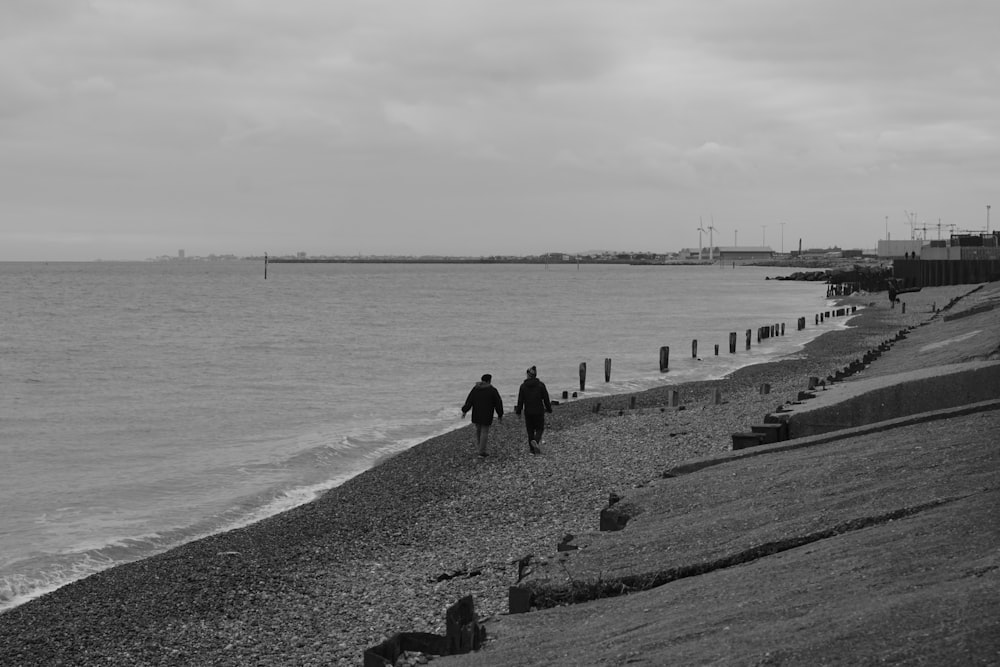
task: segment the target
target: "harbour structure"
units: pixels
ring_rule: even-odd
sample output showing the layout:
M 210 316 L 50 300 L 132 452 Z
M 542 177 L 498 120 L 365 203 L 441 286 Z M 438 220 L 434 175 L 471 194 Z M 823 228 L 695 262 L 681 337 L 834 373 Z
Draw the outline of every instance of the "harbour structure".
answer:
M 1000 281 L 1000 232 L 952 234 L 948 239 L 922 241 L 917 250 L 907 252 L 903 258 L 895 257 L 893 261 L 893 275 L 904 287 L 923 287 Z

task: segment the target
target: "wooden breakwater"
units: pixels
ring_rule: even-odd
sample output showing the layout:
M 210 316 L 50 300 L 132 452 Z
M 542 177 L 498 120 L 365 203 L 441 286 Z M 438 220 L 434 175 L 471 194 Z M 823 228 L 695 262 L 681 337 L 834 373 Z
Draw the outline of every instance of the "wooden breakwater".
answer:
M 756 343 L 760 344 L 772 338 L 786 336 L 786 325 L 783 321 L 756 327 Z M 819 326 L 827 320 L 837 317 L 849 317 L 857 313 L 857 305 L 851 305 L 814 313 L 814 326 Z M 745 350 L 750 351 L 754 335 L 754 329 L 747 329 L 743 332 L 734 331 L 728 333 L 728 354 L 737 354 L 738 344 L 741 337 L 745 338 Z M 577 398 L 587 390 L 587 369 L 588 365 L 586 361 L 579 363 L 579 391 L 561 390 L 561 399 Z M 660 346 L 659 351 L 659 371 L 666 374 L 670 369 L 670 346 Z M 606 383 L 611 381 L 612 358 L 608 357 L 604 359 L 604 379 Z M 798 317 L 795 324 L 797 332 L 808 328 L 808 317 Z M 698 339 L 691 339 L 691 358 L 698 360 Z M 712 346 L 714 356 L 719 357 L 721 349 L 727 349 L 721 344 L 715 342 Z M 635 398 L 633 395 L 630 399 L 630 409 L 636 408 Z M 679 407 L 679 403 L 675 398 L 671 403 L 671 407 Z M 599 403 L 595 405 L 594 412 L 599 412 L 601 407 Z M 716 403 L 723 402 L 718 394 L 715 398 Z M 762 389 L 762 393 L 768 393 Z

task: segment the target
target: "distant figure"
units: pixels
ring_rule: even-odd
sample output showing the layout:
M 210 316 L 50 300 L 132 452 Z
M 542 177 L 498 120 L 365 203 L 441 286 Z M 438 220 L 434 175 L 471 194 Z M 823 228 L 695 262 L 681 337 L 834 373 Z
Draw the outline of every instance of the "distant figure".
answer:
M 898 285 L 895 279 L 891 278 L 887 280 L 888 291 L 888 295 L 890 302 L 890 307 L 894 309 L 896 303 L 899 302 L 898 295 Z
M 502 400 L 498 391 L 491 383 L 492 378 L 491 374 L 484 374 L 471 390 L 461 410 L 463 419 L 470 408 L 472 412 L 472 421 L 475 426 L 475 437 L 474 442 L 480 457 L 484 458 L 488 456 L 487 447 L 489 430 L 493 421 L 494 411 L 497 416 L 498 422 L 502 422 L 503 412 Z
M 545 384 L 538 380 L 536 366 L 531 366 L 526 372 L 527 377 L 520 385 L 515 413 L 520 416 L 523 410 L 529 444 L 529 448 L 532 454 L 541 454 L 540 444 L 545 425 L 545 413 L 552 413 L 550 399 Z

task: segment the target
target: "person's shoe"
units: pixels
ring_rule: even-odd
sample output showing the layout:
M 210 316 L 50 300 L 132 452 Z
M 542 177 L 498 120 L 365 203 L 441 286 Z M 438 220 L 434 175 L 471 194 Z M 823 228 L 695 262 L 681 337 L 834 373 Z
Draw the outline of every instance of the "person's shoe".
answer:
M 481 452 L 478 454 L 480 458 L 487 458 L 489 455 L 490 454 L 483 452 Z
M 540 450 L 535 440 L 530 440 L 529 443 L 529 447 L 530 451 L 532 454 L 536 454 L 540 453 Z

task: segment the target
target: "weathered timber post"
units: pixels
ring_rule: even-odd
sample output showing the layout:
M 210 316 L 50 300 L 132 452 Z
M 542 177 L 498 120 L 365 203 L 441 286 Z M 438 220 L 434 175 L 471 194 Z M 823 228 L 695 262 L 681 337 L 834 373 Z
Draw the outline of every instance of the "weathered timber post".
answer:
M 692 343 L 692 358 L 697 358 L 697 340 L 693 338 Z
M 903 302 L 901 304 L 902 311 L 901 309 L 901 314 L 905 314 L 906 312 L 906 304 L 907 303 Z
M 731 354 L 735 354 L 736 350 L 737 340 L 737 332 L 730 332 L 729 337 L 729 350 Z
M 636 409 L 637 402 L 637 398 L 633 395 L 634 396 L 630 396 L 629 403 L 629 408 L 632 410 Z
M 659 353 L 659 362 L 660 372 L 665 372 L 668 370 L 669 354 L 669 346 L 661 346 Z
M 669 395 L 669 407 L 679 407 L 679 394 L 677 390 L 670 390 Z
M 714 352 L 715 356 L 718 356 L 719 354 L 719 344 L 715 344 L 714 347 Z
M 267 279 L 268 257 L 267 253 L 265 251 L 264 260 L 264 277 L 265 281 Z
M 604 365 L 605 382 L 609 382 L 611 374 L 611 358 L 605 358 Z
M 581 392 L 585 390 L 585 385 L 587 369 L 587 365 L 586 362 L 581 362 L 579 367 L 579 371 L 580 389 Z
M 783 336 L 785 335 L 785 323 L 781 323 L 780 326 L 780 335 Z
M 751 347 L 752 329 L 747 329 L 745 335 L 746 339 L 745 346 L 748 351 Z
M 715 388 L 713 394 L 713 404 L 718 405 L 722 403 L 722 398 L 721 389 Z

